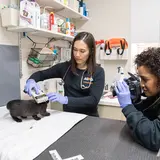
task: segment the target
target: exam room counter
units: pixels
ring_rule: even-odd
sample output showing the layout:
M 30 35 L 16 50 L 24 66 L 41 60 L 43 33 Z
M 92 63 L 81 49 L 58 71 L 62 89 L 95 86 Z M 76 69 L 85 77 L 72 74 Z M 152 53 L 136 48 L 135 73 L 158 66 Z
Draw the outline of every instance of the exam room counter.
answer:
M 156 153 L 148 150 L 136 143 L 131 136 L 126 124 L 124 121 L 107 119 L 87 116 L 88 117 L 83 120 L 73 127 L 73 128 L 57 141 L 51 145 L 36 158 L 33 160 L 53 160 L 48 152 L 51 150 L 55 150 L 59 153 L 62 158 L 66 158 L 74 156 L 81 155 L 84 157 L 84 160 L 156 160 Z
M 125 122 L 125 121 L 102 118 L 88 116 L 82 120 L 71 128 L 69 131 L 56 141 L 53 143 L 33 160 L 53 160 L 48 151 L 55 150 L 60 154 L 62 158 L 66 158 L 75 156 L 81 154 L 84 158 L 84 160 L 140 160 L 156 160 L 156 153 L 148 150 L 143 147 L 135 142 L 134 141 Z M 48 133 L 51 135 L 53 133 Z M 0 114 L 1 116 L 5 114 L 1 115 L 1 111 Z M 53 124 L 54 126 L 54 121 Z
M 123 110 L 119 107 L 119 103 L 117 98 L 116 97 L 114 98 L 110 98 L 106 96 L 103 95 L 98 105 L 98 110 L 100 118 L 107 118 L 112 119 L 121 120 L 125 121 L 126 119 L 121 110 Z M 51 109 L 62 111 L 63 109 L 62 110 L 62 105 L 58 103 L 51 103 Z
M 114 98 L 111 96 L 107 96 L 103 95 L 98 105 L 98 111 L 101 118 L 107 118 L 112 119 L 121 120 L 125 121 L 126 119 L 121 110 L 123 110 L 120 107 L 118 100 L 115 96 Z

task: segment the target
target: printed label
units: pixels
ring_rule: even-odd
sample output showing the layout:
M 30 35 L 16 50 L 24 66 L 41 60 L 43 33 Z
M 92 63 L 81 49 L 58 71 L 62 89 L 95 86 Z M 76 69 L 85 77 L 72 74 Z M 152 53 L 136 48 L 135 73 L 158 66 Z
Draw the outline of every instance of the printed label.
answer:
M 53 150 L 49 151 L 50 154 L 53 159 L 54 160 L 62 160 L 62 159 L 56 150 Z

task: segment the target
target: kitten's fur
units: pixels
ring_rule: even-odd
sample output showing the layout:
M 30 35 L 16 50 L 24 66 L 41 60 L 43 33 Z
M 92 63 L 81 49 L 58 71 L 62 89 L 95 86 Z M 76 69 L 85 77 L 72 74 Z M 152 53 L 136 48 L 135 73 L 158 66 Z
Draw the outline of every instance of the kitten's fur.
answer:
M 22 100 L 16 99 L 18 100 L 12 100 L 8 102 L 6 106 L 7 106 L 7 108 L 10 112 L 11 117 L 17 122 L 22 122 L 22 119 L 18 118 L 19 117 L 23 118 L 27 118 L 27 116 L 31 116 L 36 120 L 40 120 L 41 118 L 37 116 L 37 114 L 41 114 L 43 116 L 48 116 L 51 114 L 47 112 L 46 113 L 47 103 L 49 102 L 46 102 L 38 104 L 34 101 L 36 100 Z

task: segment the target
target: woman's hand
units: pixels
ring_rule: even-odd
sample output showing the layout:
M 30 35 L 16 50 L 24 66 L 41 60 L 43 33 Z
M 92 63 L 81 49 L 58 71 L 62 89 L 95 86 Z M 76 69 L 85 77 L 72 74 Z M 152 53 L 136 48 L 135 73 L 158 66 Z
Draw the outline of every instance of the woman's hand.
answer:
M 28 79 L 24 88 L 24 91 L 30 95 L 28 96 L 32 96 L 31 90 L 32 91 L 34 89 L 37 95 L 38 93 L 39 95 L 40 87 L 35 81 L 36 80 L 30 79 L 29 80 Z
M 68 104 L 68 97 L 66 96 L 62 96 L 61 94 L 55 93 L 51 92 L 53 93 L 48 93 L 47 96 L 50 102 L 58 102 L 62 104 Z
M 121 81 L 123 82 L 118 81 L 116 86 L 115 87 L 115 92 L 116 90 L 118 100 L 121 107 L 121 108 L 125 108 L 127 105 L 132 104 L 131 99 L 131 95 L 129 90 L 129 86 L 127 85 L 125 81 Z

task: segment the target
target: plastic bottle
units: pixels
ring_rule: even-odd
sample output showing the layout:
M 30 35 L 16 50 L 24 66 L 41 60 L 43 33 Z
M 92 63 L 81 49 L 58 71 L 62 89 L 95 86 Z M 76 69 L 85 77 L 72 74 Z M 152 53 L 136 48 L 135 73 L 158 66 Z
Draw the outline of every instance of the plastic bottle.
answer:
M 30 2 L 31 6 L 30 7 L 31 13 L 32 17 L 31 15 L 32 19 L 32 23 L 33 27 L 37 28 L 36 27 L 36 18 L 35 5 L 35 0 L 31 0 Z
M 86 16 L 86 3 L 83 3 L 83 15 Z
M 46 29 L 48 29 L 48 18 L 49 20 L 47 13 L 42 13 L 40 17 L 41 23 L 41 28 Z
M 67 35 L 71 35 L 71 34 L 70 27 L 71 29 L 70 23 L 70 19 L 68 18 L 66 18 L 66 33 Z
M 121 81 L 121 83 L 124 79 L 124 74 L 123 67 L 120 67 L 120 76 L 119 81 Z
M 35 20 L 36 28 L 40 28 L 40 7 L 38 3 L 35 3 Z
M 124 78 L 124 76 L 123 67 L 119 66 L 117 67 L 117 71 L 114 82 L 118 81 L 122 81 Z
M 118 68 L 117 66 L 117 72 L 115 77 L 112 83 L 110 89 L 112 93 L 114 88 L 117 84 L 115 83 L 118 81 L 123 81 L 124 77 L 124 75 L 123 68 L 119 66 Z
M 64 5 L 67 5 L 68 7 L 68 0 L 64 0 Z
M 84 12 L 83 1 L 83 0 L 81 0 L 79 3 L 80 13 L 82 16 Z
M 50 12 L 49 19 L 49 30 L 52 30 L 54 23 L 54 13 L 52 12 Z
M 49 28 L 49 14 L 46 12 L 45 11 L 46 8 L 53 8 L 49 6 L 45 6 L 43 10 L 43 12 L 40 17 L 41 27 L 41 28 L 46 29 L 48 30 Z
M 89 17 L 89 9 L 86 9 L 86 17 Z

